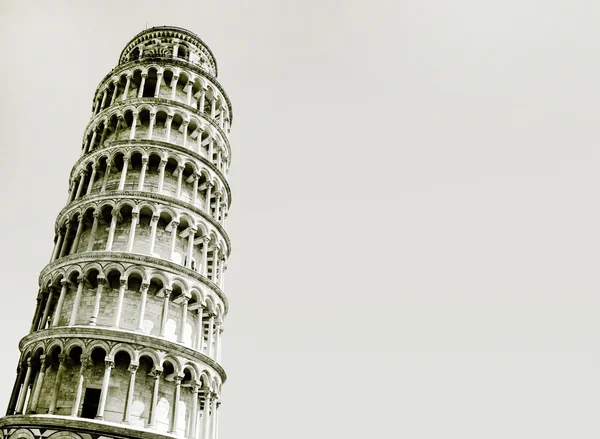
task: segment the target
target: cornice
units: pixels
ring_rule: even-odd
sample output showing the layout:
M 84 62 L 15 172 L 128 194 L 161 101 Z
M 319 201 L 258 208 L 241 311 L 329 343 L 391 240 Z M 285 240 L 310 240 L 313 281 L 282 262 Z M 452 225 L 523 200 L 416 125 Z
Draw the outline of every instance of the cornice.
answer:
M 152 200 L 164 203 L 168 205 L 174 205 L 192 212 L 200 216 L 206 220 L 216 229 L 217 229 L 226 242 L 228 249 L 227 258 L 231 253 L 231 242 L 229 237 L 223 226 L 203 210 L 190 204 L 172 197 L 156 193 L 141 191 L 106 191 L 104 193 L 85 195 L 66 205 L 59 213 L 55 221 L 55 234 L 58 233 L 59 227 L 65 221 L 65 216 L 68 217 L 67 212 L 88 203 L 100 200 L 118 200 L 122 199 L 145 200 Z
M 94 437 L 101 437 L 119 439 L 172 439 L 178 437 L 176 434 L 158 433 L 152 430 L 136 427 L 130 424 L 116 423 L 105 421 L 98 421 L 91 419 L 56 415 L 38 414 L 30 415 L 11 415 L 0 418 L 0 428 L 8 428 L 12 429 L 25 428 L 41 429 L 41 428 L 71 431 L 78 433 L 86 433 Z
M 151 268 L 166 269 L 171 271 L 179 276 L 183 275 L 196 281 L 209 289 L 220 298 L 223 303 L 225 316 L 227 314 L 229 305 L 227 297 L 221 289 L 215 284 L 204 276 L 191 269 L 176 263 L 159 258 L 135 253 L 107 251 L 86 251 L 63 257 L 49 263 L 42 269 L 38 278 L 38 284 L 42 285 L 43 279 L 55 270 L 59 269 L 63 266 L 72 265 L 78 263 L 101 262 L 114 262 L 137 263 Z
M 31 333 L 21 339 L 19 343 L 19 350 L 22 352 L 27 345 L 36 343 L 45 339 L 75 338 L 96 339 L 129 344 L 135 346 L 147 347 L 158 350 L 170 353 L 175 353 L 180 356 L 192 361 L 200 362 L 210 367 L 220 375 L 223 383 L 226 381 L 227 376 L 224 370 L 220 364 L 206 355 L 200 352 L 176 342 L 172 342 L 159 337 L 128 330 L 97 326 L 93 327 L 82 325 L 76 325 L 68 327 L 54 327 L 49 329 L 45 329 Z

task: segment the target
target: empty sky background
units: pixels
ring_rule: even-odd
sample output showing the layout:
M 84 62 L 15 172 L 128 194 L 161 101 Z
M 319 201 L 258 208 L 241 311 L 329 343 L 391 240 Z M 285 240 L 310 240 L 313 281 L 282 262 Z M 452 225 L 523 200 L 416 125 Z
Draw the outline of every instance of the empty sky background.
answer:
M 600 93 L 600 2 L 580 0 L 214 1 L 5 1 L 0 2 L 1 95 L 0 224 L 1 320 L 0 406 L 7 405 L 17 366 L 19 339 L 28 332 L 34 311 L 38 275 L 51 256 L 55 217 L 66 203 L 69 171 L 77 159 L 98 82 L 116 65 L 122 47 L 147 25 L 177 25 L 194 31 L 211 47 L 219 63 L 219 79 L 233 102 L 231 187 L 234 198 L 227 227 L 234 245 L 225 288 L 231 305 L 225 324 L 222 362 L 228 373 L 220 415 L 220 439 L 393 438 L 428 439 L 597 438 L 600 434 L 599 279 L 600 249 L 600 166 L 598 117 Z

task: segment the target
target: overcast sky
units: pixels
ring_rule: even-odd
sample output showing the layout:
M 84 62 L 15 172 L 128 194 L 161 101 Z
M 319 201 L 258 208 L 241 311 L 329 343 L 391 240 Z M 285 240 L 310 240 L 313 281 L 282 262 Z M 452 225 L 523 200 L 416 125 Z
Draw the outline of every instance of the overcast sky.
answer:
M 2 51 L 0 124 L 2 139 L 0 198 L 5 201 L 0 223 L 2 290 L 0 407 L 7 405 L 18 358 L 18 340 L 28 332 L 34 310 L 38 275 L 51 256 L 54 219 L 66 202 L 69 171 L 77 159 L 97 83 L 115 66 L 123 46 L 146 26 L 173 25 L 191 29 L 209 45 L 219 62 L 219 79 L 233 102 L 231 187 L 234 200 L 227 225 L 234 246 L 225 284 L 231 307 L 224 326 L 223 364 L 228 374 L 220 415 L 220 439 L 392 438 L 463 439 L 599 438 L 600 399 L 599 322 L 600 166 L 598 118 L 600 91 L 600 3 L 596 0 L 453 0 L 339 1 L 328 0 L 31 2 L 1 1 L 0 40 Z

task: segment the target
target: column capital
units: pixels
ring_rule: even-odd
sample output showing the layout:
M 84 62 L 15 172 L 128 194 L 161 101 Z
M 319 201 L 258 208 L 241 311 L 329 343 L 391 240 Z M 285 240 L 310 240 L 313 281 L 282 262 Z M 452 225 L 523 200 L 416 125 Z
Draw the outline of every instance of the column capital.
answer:
M 101 274 L 97 276 L 97 280 L 99 285 L 101 284 L 104 285 L 106 281 L 106 277 L 103 275 Z
M 68 358 L 68 356 L 66 354 L 62 353 L 58 355 L 58 359 L 60 364 L 63 365 L 65 364 Z
M 150 112 L 150 118 L 153 119 L 156 117 L 156 112 Z
M 160 215 L 153 215 L 151 219 L 151 222 L 157 223 L 160 217 L 158 216 Z
M 138 371 L 139 363 L 132 363 L 128 366 L 128 370 L 131 374 L 136 373 L 137 369 Z
M 148 163 L 149 159 L 147 156 L 143 156 L 145 157 L 142 157 L 142 164 L 145 165 Z
M 105 363 L 105 368 L 107 369 L 116 367 L 113 359 L 109 357 L 106 357 L 104 361 Z
M 172 121 L 174 117 L 174 115 L 172 114 L 168 114 L 167 116 L 167 120 L 171 120 Z M 165 163 L 166 165 L 166 162 Z
M 96 219 L 101 219 L 102 217 L 102 215 L 100 211 L 94 211 L 93 216 Z
M 141 286 L 140 291 L 144 291 L 145 290 L 147 292 L 149 288 L 150 284 L 146 282 L 142 283 Z
M 139 212 L 135 211 L 132 211 L 132 218 L 137 219 L 139 218 Z
M 81 365 L 82 368 L 86 368 L 91 365 L 91 356 L 89 355 L 81 355 L 80 359 Z
M 119 281 L 121 287 L 123 287 L 127 286 L 128 280 L 127 278 L 120 278 Z
M 146 78 L 147 76 L 147 72 L 141 72 L 141 77 Z
M 148 376 L 150 376 L 154 378 L 156 380 L 162 375 L 163 371 L 162 369 L 159 369 L 155 367 L 148 373 Z
M 182 124 L 186 126 L 189 125 L 190 121 L 188 120 L 183 120 Z

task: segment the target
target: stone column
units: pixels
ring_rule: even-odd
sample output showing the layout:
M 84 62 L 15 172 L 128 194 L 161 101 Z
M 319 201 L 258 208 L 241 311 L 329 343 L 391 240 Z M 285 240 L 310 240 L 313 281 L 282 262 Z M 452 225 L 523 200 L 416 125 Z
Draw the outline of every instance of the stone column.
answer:
M 218 220 L 220 212 L 220 206 L 222 195 L 222 193 L 218 192 L 216 195 L 216 203 L 214 216 L 215 220 Z
M 161 161 L 159 165 L 159 176 L 158 189 L 158 193 L 162 193 L 164 184 L 165 168 L 167 163 L 166 160 L 161 160 Z
M 213 98 L 211 101 L 211 113 L 210 117 L 213 119 L 215 119 L 216 113 L 216 104 L 217 100 L 215 96 L 213 96 Z
M 92 171 L 86 192 L 86 195 L 89 195 L 91 193 L 92 187 L 93 186 L 97 171 L 96 163 L 93 163 L 92 166 Z
M 104 413 L 107 397 L 110 378 L 111 369 L 115 366 L 114 362 L 111 358 L 107 356 L 105 360 L 105 371 L 103 379 L 97 415 L 94 419 L 99 420 L 104 420 Z
M 61 247 L 59 255 L 59 259 L 65 256 L 68 246 L 68 242 L 69 240 L 72 227 L 72 223 L 69 221 L 67 221 L 66 226 L 64 238 Z
M 215 416 L 214 422 L 213 437 L 214 439 L 218 439 L 218 423 L 219 411 L 221 403 L 218 399 L 216 404 L 214 416 Z
M 204 307 L 200 306 L 197 311 L 197 321 L 196 336 L 195 349 L 201 352 L 203 348 L 203 311 Z
M 15 414 L 22 414 L 27 393 L 32 372 L 32 359 L 28 357 L 27 362 L 27 368 L 25 378 L 21 390 L 18 400 Z
M 78 382 L 75 399 L 72 409 L 71 416 L 77 417 L 81 400 L 85 380 L 84 375 L 85 370 L 88 365 L 90 360 L 89 356 L 82 355 L 80 359 L 81 361 L 79 376 Z
M 43 384 L 45 374 L 48 363 L 46 355 L 40 355 L 40 368 L 31 399 L 31 405 L 30 403 L 29 413 L 34 414 L 37 412 L 37 408 L 39 401 L 39 397 Z
M 192 267 L 193 252 L 195 235 L 198 229 L 192 228 L 189 229 L 188 239 L 187 258 L 186 263 L 186 267 L 191 269 Z
M 63 278 L 61 281 L 62 286 L 57 305 L 56 306 L 51 327 L 55 327 L 58 326 L 60 315 L 66 294 L 67 289 L 69 281 Z
M 214 349 L 214 332 L 215 314 L 213 313 L 212 312 L 209 316 L 208 338 L 207 341 L 207 355 L 212 358 L 213 357 Z
M 127 285 L 127 279 L 120 278 L 120 286 L 118 294 L 116 311 L 115 315 L 115 319 L 112 327 L 119 327 L 122 310 L 123 301 L 125 292 Z
M 147 73 L 141 73 L 141 81 L 140 86 L 138 92 L 138 98 L 142 98 L 143 93 L 145 84 L 146 76 L 147 78 Z
M 166 325 L 168 320 L 169 304 L 170 297 L 171 293 L 170 289 L 165 288 L 164 291 L 164 297 L 162 313 L 161 317 L 160 336 L 163 337 L 165 336 Z
M 56 239 L 56 243 L 54 245 L 54 251 L 52 252 L 52 256 L 50 256 L 50 262 L 55 261 L 58 259 L 58 251 L 59 253 L 62 246 L 63 235 L 60 229 L 58 229 L 58 235 Z
M 157 71 L 157 79 L 155 87 L 154 95 L 154 99 L 155 98 L 159 97 L 160 89 L 161 84 L 163 75 L 163 71 Z
M 30 334 L 38 330 L 41 324 L 41 320 L 40 318 L 42 314 L 42 308 L 45 308 L 44 293 L 39 289 L 36 298 L 36 306 L 35 311 L 30 328 Z
M 171 96 L 171 100 L 175 100 L 176 98 L 176 87 L 179 77 L 178 75 L 174 75 L 171 82 L 171 89 L 172 87 Z
M 200 390 L 199 384 L 195 384 L 191 386 L 192 399 L 192 403 L 190 412 L 189 425 L 187 437 L 190 439 L 196 439 L 196 424 L 198 416 L 198 394 Z
M 103 184 L 102 185 L 101 189 L 101 193 L 105 192 L 108 180 L 108 176 L 109 177 L 112 164 L 112 161 L 107 158 L 106 161 L 106 170 L 104 174 Z
M 180 330 L 178 336 L 178 342 L 180 343 L 184 343 L 185 328 L 187 323 L 188 302 L 189 302 L 190 297 L 185 296 L 183 299 L 181 306 L 182 307 L 182 311 L 180 325 Z
M 187 84 L 187 102 L 186 100 L 187 105 L 191 105 L 191 101 L 193 88 L 193 82 L 191 81 L 190 80 Z
M 177 169 L 178 169 L 178 178 L 176 192 L 175 197 L 179 199 L 181 194 L 182 182 L 182 181 L 184 166 L 180 165 L 179 165 Z
M 181 384 L 182 376 L 178 375 L 174 377 L 176 387 L 175 387 L 172 416 L 170 433 L 175 434 L 177 430 L 178 416 L 178 407 L 180 400 Z
M 91 137 L 88 147 L 86 148 L 86 152 L 90 152 L 93 149 L 95 141 L 97 134 L 96 127 L 94 127 L 94 130 Z
M 162 370 L 156 369 L 150 373 L 153 377 L 154 381 L 153 386 L 153 390 L 152 394 L 150 412 L 148 424 L 148 428 L 155 428 L 156 422 L 156 408 L 158 400 L 159 380 L 161 373 L 162 375 Z
M 149 126 L 147 135 L 147 139 L 150 140 L 152 139 L 153 130 L 156 118 L 156 114 L 155 112 L 151 112 L 150 115 Z
M 97 324 L 97 320 L 99 312 L 101 299 L 103 291 L 105 280 L 104 276 L 98 276 L 97 281 L 98 279 L 98 285 L 95 297 L 94 307 L 89 323 L 89 325 L 95 326 Z
M 94 218 L 89 238 L 88 244 L 87 251 L 92 251 L 94 243 L 96 231 L 98 226 L 98 222 L 101 217 L 101 213 L 99 211 L 95 211 L 93 215 Z
M 85 279 L 81 277 L 78 278 L 78 284 L 74 301 L 71 315 L 68 327 L 75 325 L 79 308 L 80 300 L 81 300 L 82 292 L 85 281 Z
M 218 322 L 215 333 L 215 357 L 214 359 L 218 362 L 220 362 L 221 351 L 222 333 L 223 333 L 222 322 Z
M 193 179 L 193 185 L 191 203 L 192 205 L 196 206 L 197 199 L 198 185 L 199 175 L 195 173 L 194 172 Z
M 79 184 L 76 192 L 75 199 L 79 199 L 81 195 L 82 189 L 83 191 L 83 186 L 86 174 L 86 172 L 84 171 L 82 171 L 80 178 Z
M 215 285 L 217 282 L 217 275 L 219 259 L 219 252 L 218 248 L 215 247 L 213 250 L 213 258 L 212 263 L 213 261 L 211 274 L 210 278 L 211 280 Z M 217 245 L 215 242 L 215 246 Z
M 210 216 L 211 212 L 211 193 L 212 183 L 208 182 L 207 183 L 206 195 L 205 202 L 205 210 Z
M 125 156 L 124 155 L 123 162 L 123 166 L 119 183 L 118 190 L 122 191 L 124 189 L 124 185 L 126 180 L 126 176 L 128 168 L 129 161 L 129 157 Z
M 129 139 L 134 139 L 135 135 L 136 127 L 137 122 L 138 114 L 137 112 L 133 112 L 132 115 L 132 123 L 130 132 Z
M 48 411 L 48 414 L 55 414 L 57 401 L 65 369 L 66 369 L 66 362 L 68 358 L 66 354 L 61 353 L 58 357 L 59 359 L 59 365 L 55 380 L 55 383 L 51 395 L 51 400 Z
M 130 414 L 131 406 L 133 402 L 135 383 L 136 372 L 138 368 L 139 364 L 135 363 L 131 363 L 128 368 L 128 370 L 130 373 L 130 378 L 128 386 L 127 395 L 122 422 L 126 424 L 130 424 L 130 418 L 129 420 Z
M 111 223 L 109 229 L 108 237 L 106 247 L 106 251 L 111 251 L 114 239 L 114 236 L 116 228 L 117 223 L 120 218 L 120 212 L 115 208 L 112 212 L 112 218 Z
M 165 129 L 166 133 L 165 142 L 170 142 L 171 130 L 173 118 L 175 116 L 168 114 L 165 123 Z
M 210 421 L 210 413 L 211 397 L 211 393 L 209 388 L 205 388 L 205 394 L 204 407 L 203 420 L 202 439 L 210 439 L 209 435 Z
M 203 238 L 202 259 L 201 263 L 202 265 L 202 272 L 201 274 L 205 277 L 207 277 L 208 271 L 208 248 L 210 240 L 209 236 L 205 235 Z
M 71 247 L 70 254 L 77 252 L 77 248 L 79 244 L 81 234 L 83 227 L 84 220 L 83 215 L 83 214 L 79 216 L 79 220 L 78 225 L 73 243 Z
M 138 212 L 133 211 L 132 213 L 132 217 L 130 231 L 128 239 L 127 248 L 127 252 L 132 252 L 134 243 L 136 227 L 138 222 L 139 214 Z
M 123 101 L 127 99 L 127 97 L 129 90 L 129 88 L 131 81 L 132 74 L 127 74 L 126 77 L 126 82 L 123 94 L 121 98 L 121 101 Z
M 156 234 L 157 222 L 158 224 L 159 216 L 157 215 L 153 215 L 151 219 L 151 227 L 150 244 L 150 248 L 149 252 L 151 256 L 152 255 L 154 251 Z
M 204 88 L 202 88 L 199 101 L 199 108 L 198 108 L 201 113 L 204 113 L 205 101 L 206 93 L 206 89 Z
M 183 130 L 183 137 L 182 146 L 185 148 L 187 148 L 187 142 L 189 121 L 185 120 L 182 122 Z
M 174 260 L 175 248 L 177 234 L 178 228 L 179 223 L 177 221 L 173 221 L 170 223 L 171 227 L 171 235 L 170 252 L 170 256 L 169 258 L 171 261 Z
M 137 330 L 139 331 L 143 331 L 143 325 L 145 313 L 145 309 L 147 300 L 147 294 L 149 287 L 149 283 L 143 283 L 140 290 L 141 294 L 141 299 L 139 307 L 139 312 Z
M 148 162 L 148 158 L 143 156 L 142 161 L 142 165 L 138 186 L 138 191 L 143 191 L 143 189 Z
M 9 402 L 7 410 L 6 415 L 13 415 L 15 410 L 17 401 L 19 394 L 21 386 L 21 381 L 25 372 L 25 368 L 23 367 L 23 363 L 20 362 L 17 368 L 17 376 L 15 381 Z
M 103 93 L 102 100 L 100 106 L 100 111 L 104 109 L 105 101 L 106 103 L 107 94 L 107 90 L 105 89 Z
M 114 81 L 116 82 L 113 82 L 114 87 L 113 94 L 111 98 L 111 101 L 109 106 L 111 106 L 113 105 L 117 95 L 118 91 L 118 81 Z
M 48 296 L 45 306 L 42 318 L 38 325 L 37 329 L 45 329 L 46 327 L 50 311 L 50 309 L 54 295 L 54 287 L 50 286 Z
M 102 182 L 102 187 L 100 190 L 100 192 L 105 192 L 106 190 L 106 185 L 108 182 L 108 177 L 110 174 L 110 169 L 112 165 L 112 161 L 107 158 L 106 161 L 106 170 L 104 173 L 104 179 Z

